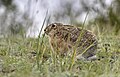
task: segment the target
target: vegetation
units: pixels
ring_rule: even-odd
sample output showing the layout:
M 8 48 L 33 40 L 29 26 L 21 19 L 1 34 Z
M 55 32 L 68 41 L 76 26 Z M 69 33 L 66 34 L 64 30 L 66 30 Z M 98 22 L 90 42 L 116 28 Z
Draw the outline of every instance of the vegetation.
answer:
M 48 38 L 44 35 L 40 37 L 41 33 L 41 30 L 38 37 L 34 38 L 26 37 L 26 32 L 33 23 L 33 20 L 28 17 L 26 13 L 22 15 L 22 19 L 26 21 L 22 22 L 17 22 L 14 17 L 17 17 L 16 11 L 16 6 L 12 4 L 12 0 L 6 1 L 8 0 L 0 0 L 0 4 L 1 4 L 6 7 L 6 9 L 5 13 L 2 17 L 0 16 L 1 21 L 0 22 L 0 73 L 0 77 L 120 77 L 120 22 L 119 9 L 120 1 L 118 0 L 114 0 L 113 4 L 117 4 L 117 5 L 113 7 L 112 5 L 108 8 L 104 5 L 104 0 L 100 0 L 98 1 L 103 7 L 101 8 L 107 8 L 107 13 L 105 14 L 101 14 L 101 11 L 98 10 L 92 6 L 89 8 L 89 6 L 86 6 L 85 1 L 87 0 L 81 0 L 84 5 L 84 9 L 83 10 L 87 12 L 89 11 L 90 13 L 90 9 L 91 7 L 96 13 L 97 11 L 98 16 L 93 20 L 92 20 L 83 26 L 86 26 L 84 27 L 91 30 L 97 35 L 99 44 L 98 45 L 98 54 L 97 52 L 98 59 L 94 61 L 92 61 L 76 60 L 73 56 L 75 55 L 66 56 L 62 57 L 53 53 L 50 47 L 48 40 Z M 76 12 L 76 13 L 75 17 L 71 12 L 72 9 L 68 8 L 60 15 L 61 14 L 55 12 L 55 18 L 57 21 L 61 21 L 58 19 L 64 19 L 65 15 L 69 16 L 71 20 L 71 24 L 76 24 L 77 26 L 81 26 L 80 25 L 75 18 L 82 13 Z M 6 24 L 8 17 L 9 13 L 10 15 L 11 13 L 15 14 L 10 19 L 15 21 L 10 21 L 10 25 Z M 49 18 L 47 21 L 45 17 L 42 27 L 43 25 L 44 27 L 45 21 L 51 23 L 53 21 Z M 70 2 L 69 4 L 62 6 L 67 7 L 72 6 Z
M 117 36 L 112 36 L 108 35 L 104 36 L 105 35 L 100 35 L 99 37 L 101 41 L 100 42 L 98 51 L 100 51 L 96 54 L 99 56 L 99 59 L 94 61 L 88 61 L 76 60 L 72 59 L 72 55 L 70 56 L 61 57 L 57 55 L 53 55 L 49 45 L 48 43 L 48 39 L 46 38 L 43 39 L 43 45 L 40 45 L 41 39 L 38 45 L 38 39 L 32 38 L 21 38 L 11 37 L 1 38 L 0 41 L 0 77 L 7 77 L 5 76 L 12 77 L 22 77 L 20 76 L 27 77 L 62 77 L 60 76 L 67 77 L 110 77 L 108 76 L 115 77 L 119 77 L 120 75 L 120 53 L 120 38 Z M 72 66 L 70 65 L 73 64 Z M 41 53 L 38 53 L 39 52 Z

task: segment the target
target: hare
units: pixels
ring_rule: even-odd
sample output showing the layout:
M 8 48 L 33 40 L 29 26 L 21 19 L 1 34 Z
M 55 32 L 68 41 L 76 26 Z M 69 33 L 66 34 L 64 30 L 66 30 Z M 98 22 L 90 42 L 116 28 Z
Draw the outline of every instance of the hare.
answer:
M 91 32 L 88 30 L 82 29 L 78 27 L 70 25 L 64 25 L 61 23 L 51 23 L 53 24 L 49 24 L 44 30 L 45 34 L 49 37 L 49 42 L 51 47 L 53 51 L 60 54 L 71 53 L 72 53 L 74 49 L 76 52 L 76 58 L 78 58 L 78 59 L 82 57 L 82 58 L 87 59 L 91 57 L 95 56 L 97 49 L 97 44 L 98 44 L 96 36 Z

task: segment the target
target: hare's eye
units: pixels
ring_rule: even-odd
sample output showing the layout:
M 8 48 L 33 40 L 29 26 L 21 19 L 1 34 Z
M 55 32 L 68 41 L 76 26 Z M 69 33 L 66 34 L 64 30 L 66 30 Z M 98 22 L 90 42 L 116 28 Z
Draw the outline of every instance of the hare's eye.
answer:
M 52 23 L 52 27 L 55 27 L 57 25 L 53 24 Z

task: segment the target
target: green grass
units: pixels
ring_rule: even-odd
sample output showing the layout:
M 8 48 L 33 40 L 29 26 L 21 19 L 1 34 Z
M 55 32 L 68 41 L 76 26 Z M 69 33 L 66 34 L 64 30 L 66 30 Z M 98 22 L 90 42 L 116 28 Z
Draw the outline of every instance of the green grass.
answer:
M 55 54 L 53 54 L 52 49 L 51 51 L 48 41 L 47 37 L 43 38 L 43 44 L 41 45 L 42 38 L 39 39 L 39 43 L 38 44 L 38 39 L 34 38 L 20 38 L 14 37 L 4 38 L 0 38 L 0 77 L 120 77 L 120 37 L 116 36 L 109 36 L 111 35 L 105 36 L 105 35 L 98 38 L 100 38 L 98 51 L 100 51 L 96 54 L 98 55 L 100 59 L 99 60 L 91 61 L 84 61 L 80 60 L 78 61 L 73 58 L 75 56 L 69 56 L 61 57 Z M 35 52 L 37 53 L 34 53 Z

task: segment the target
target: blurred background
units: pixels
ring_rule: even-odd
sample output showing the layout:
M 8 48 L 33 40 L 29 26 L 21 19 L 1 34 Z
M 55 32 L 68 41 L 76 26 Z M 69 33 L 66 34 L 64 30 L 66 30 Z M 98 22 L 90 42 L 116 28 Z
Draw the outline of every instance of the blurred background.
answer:
M 59 22 L 63 23 L 64 24 L 69 24 L 73 25 L 80 26 L 82 25 L 85 19 L 86 15 L 87 15 L 87 18 L 85 22 L 85 26 L 86 28 L 91 30 L 96 34 L 100 33 L 103 34 L 108 34 L 119 35 L 120 33 L 120 0 L 0 0 L 0 37 L 7 36 L 11 36 L 11 35 L 15 36 L 17 35 L 21 35 L 25 37 L 37 37 L 42 26 L 42 25 L 47 13 L 47 17 L 45 25 L 48 23 Z M 86 14 L 88 13 L 88 15 Z

